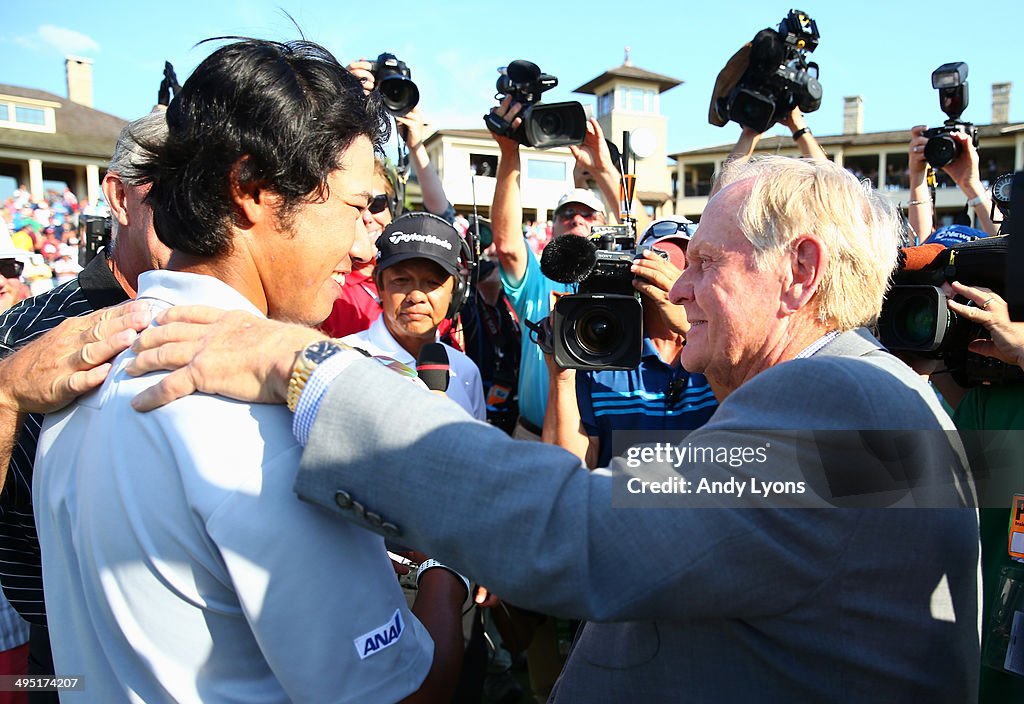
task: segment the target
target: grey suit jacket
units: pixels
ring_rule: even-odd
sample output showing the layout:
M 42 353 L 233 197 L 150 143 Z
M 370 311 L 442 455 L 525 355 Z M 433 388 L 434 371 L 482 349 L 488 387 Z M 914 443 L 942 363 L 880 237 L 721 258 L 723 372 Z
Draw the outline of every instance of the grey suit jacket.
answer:
M 561 616 L 588 619 L 552 696 L 555 702 L 969 702 L 975 698 L 978 672 L 977 587 L 978 537 L 975 509 L 613 509 L 612 480 L 607 472 L 588 473 L 574 456 L 556 447 L 512 440 L 496 429 L 472 420 L 453 404 L 418 389 L 370 361 L 353 363 L 333 384 L 320 409 L 295 487 L 300 496 L 451 564 L 512 603 Z M 952 429 L 930 389 L 862 330 L 845 333 L 812 358 L 784 363 L 763 372 L 730 395 L 707 425 L 689 436 L 689 443 L 728 444 L 740 435 L 753 445 L 765 437 L 781 443 L 785 429 Z M 950 467 L 948 505 L 962 505 L 964 466 Z M 849 453 L 855 465 L 864 448 L 851 444 Z M 912 453 L 903 463 L 932 464 Z M 351 399 L 350 388 L 375 389 Z M 931 470 L 919 466 L 905 468 L 916 475 Z

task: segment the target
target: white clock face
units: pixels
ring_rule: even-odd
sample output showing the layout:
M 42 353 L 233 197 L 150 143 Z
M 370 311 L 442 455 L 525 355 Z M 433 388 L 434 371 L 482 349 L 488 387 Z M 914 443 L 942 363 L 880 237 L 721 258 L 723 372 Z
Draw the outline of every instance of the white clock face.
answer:
M 1013 174 L 1004 174 L 996 179 L 992 186 L 992 197 L 997 201 L 1005 203 L 1009 203 L 1011 195 L 1011 190 Z
M 639 159 L 643 159 L 649 157 L 655 152 L 657 145 L 657 140 L 654 131 L 646 127 L 640 127 L 630 132 L 630 148 L 634 155 Z

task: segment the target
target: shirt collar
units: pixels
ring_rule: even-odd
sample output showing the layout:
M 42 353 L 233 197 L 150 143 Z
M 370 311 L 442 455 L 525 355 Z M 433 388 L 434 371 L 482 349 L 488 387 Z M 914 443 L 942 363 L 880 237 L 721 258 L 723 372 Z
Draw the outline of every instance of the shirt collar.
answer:
M 808 358 L 814 355 L 840 335 L 840 331 L 834 330 L 823 335 L 802 350 L 794 359 L 801 359 Z
M 400 345 L 387 328 L 382 313 L 371 325 L 367 332 L 369 342 L 374 346 L 382 350 L 384 354 L 400 362 L 415 367 L 416 359 Z
M 207 275 L 165 270 L 154 270 L 142 273 L 139 278 L 138 300 L 147 299 L 165 303 L 167 308 L 174 305 L 205 305 L 228 310 L 242 310 L 264 318 L 265 314 L 257 308 L 239 292 L 223 281 Z

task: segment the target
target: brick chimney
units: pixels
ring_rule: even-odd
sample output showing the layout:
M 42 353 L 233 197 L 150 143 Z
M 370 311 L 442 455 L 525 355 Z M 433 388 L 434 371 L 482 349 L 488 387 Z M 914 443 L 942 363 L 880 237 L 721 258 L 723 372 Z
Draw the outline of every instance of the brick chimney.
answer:
M 68 95 L 68 100 L 89 107 L 93 107 L 92 59 L 67 56 L 65 61 Z
M 992 124 L 1004 124 L 1009 122 L 1009 111 L 1012 82 L 992 84 Z
M 844 98 L 843 127 L 843 135 L 860 134 L 863 132 L 863 100 L 861 96 L 849 96 Z

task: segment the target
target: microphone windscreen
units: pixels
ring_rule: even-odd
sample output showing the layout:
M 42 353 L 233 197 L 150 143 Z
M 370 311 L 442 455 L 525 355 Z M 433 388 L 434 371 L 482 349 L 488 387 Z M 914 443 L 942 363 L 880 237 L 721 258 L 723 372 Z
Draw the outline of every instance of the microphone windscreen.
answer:
M 449 384 L 450 370 L 448 354 L 445 348 L 441 343 L 434 342 L 423 345 L 418 356 L 416 366 L 418 376 L 431 391 L 446 391 Z
M 597 249 L 595 244 L 585 237 L 568 234 L 554 238 L 543 250 L 540 265 L 542 273 L 547 277 L 557 282 L 567 284 L 580 282 L 589 275 L 597 261 Z
M 900 271 L 920 271 L 932 268 L 938 258 L 946 251 L 946 247 L 940 244 L 925 244 L 917 246 L 901 248 L 901 253 L 900 258 L 901 264 Z

